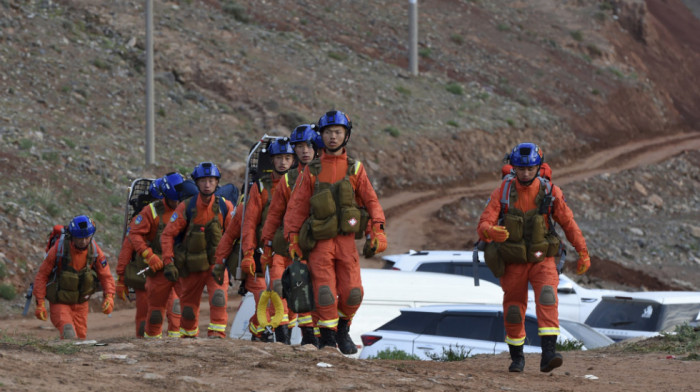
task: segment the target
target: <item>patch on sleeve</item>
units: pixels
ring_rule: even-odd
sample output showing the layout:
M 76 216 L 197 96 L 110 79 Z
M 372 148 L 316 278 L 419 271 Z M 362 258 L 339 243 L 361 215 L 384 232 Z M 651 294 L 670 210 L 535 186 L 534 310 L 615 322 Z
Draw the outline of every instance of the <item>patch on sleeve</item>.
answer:
M 137 225 L 141 223 L 142 221 L 142 216 L 139 214 L 136 218 L 134 222 Z
M 170 219 L 170 222 L 174 222 L 178 217 L 178 214 L 177 213 L 173 213 Z
M 107 263 L 107 261 L 106 257 L 101 260 L 100 259 L 100 263 L 102 267 L 102 268 L 106 267 Z

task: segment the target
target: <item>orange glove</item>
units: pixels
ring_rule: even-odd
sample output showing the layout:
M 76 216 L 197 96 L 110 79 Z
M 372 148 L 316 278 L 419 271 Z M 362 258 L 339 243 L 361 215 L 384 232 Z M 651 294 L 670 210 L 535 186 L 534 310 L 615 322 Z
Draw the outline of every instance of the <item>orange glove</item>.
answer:
M 296 259 L 301 260 L 303 257 L 303 253 L 299 245 L 299 233 L 290 233 L 288 238 L 289 246 L 289 253 L 292 260 Z
M 577 263 L 577 268 L 576 272 L 579 276 L 583 274 L 589 269 L 591 264 L 589 255 L 587 249 L 584 249 L 579 252 L 579 257 Z
M 128 296 L 128 288 L 125 286 L 124 281 L 124 276 L 120 275 L 116 284 L 116 296 L 123 301 L 127 302 Z
M 141 255 L 146 263 L 150 266 L 151 271 L 156 272 L 164 268 L 163 261 L 153 252 L 151 248 L 147 248 L 147 249 L 143 251 Z
M 36 302 L 35 317 L 40 320 L 42 321 L 46 321 L 47 319 L 47 312 L 45 306 L 45 300 L 43 299 L 37 299 Z
M 271 245 L 265 245 L 263 248 L 263 252 L 260 260 L 263 270 L 268 266 L 272 267 L 271 266 L 273 261 L 272 253 L 273 253 Z
M 491 240 L 495 242 L 504 242 L 508 238 L 509 234 L 508 230 L 503 226 L 492 226 L 484 232 L 486 239 Z
M 251 249 L 244 252 L 243 258 L 241 262 L 241 268 L 242 272 L 248 274 L 252 276 L 256 273 L 256 269 L 254 257 L 254 250 Z
M 105 296 L 102 305 L 102 312 L 105 314 L 111 314 L 113 310 L 114 304 L 113 294 L 105 294 Z
M 384 230 L 384 223 L 375 222 L 372 227 L 372 231 L 370 234 L 371 243 L 374 250 L 375 254 L 380 253 L 386 250 L 388 244 Z

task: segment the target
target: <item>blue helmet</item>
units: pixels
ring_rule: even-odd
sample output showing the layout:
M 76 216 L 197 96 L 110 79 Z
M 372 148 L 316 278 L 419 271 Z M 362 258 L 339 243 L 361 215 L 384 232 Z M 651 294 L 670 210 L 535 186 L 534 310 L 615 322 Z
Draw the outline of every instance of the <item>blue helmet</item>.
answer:
M 88 216 L 84 215 L 80 215 L 73 218 L 69 224 L 68 231 L 73 238 L 86 238 L 92 236 L 96 231 L 96 227 L 93 221 Z
M 543 157 L 541 151 L 537 145 L 533 143 L 521 143 L 512 150 L 509 159 L 511 165 L 521 167 L 540 166 L 543 161 Z
M 277 139 L 270 143 L 268 147 L 269 153 L 272 156 L 284 154 L 295 154 L 289 138 L 285 137 L 277 138 Z
M 149 188 L 149 192 L 151 196 L 155 199 L 161 199 L 163 198 L 162 189 L 163 182 L 163 178 L 158 178 L 151 182 Z
M 214 163 L 210 162 L 202 162 L 196 166 L 191 174 L 191 178 L 194 180 L 205 177 L 213 177 L 220 178 L 221 176 L 220 172 L 218 168 Z
M 340 111 L 329 111 L 324 114 L 319 120 L 317 125 L 319 132 L 322 132 L 325 127 L 332 125 L 340 125 L 346 128 L 348 132 L 348 138 L 350 132 L 352 128 L 352 123 L 349 118 L 346 114 Z
M 165 175 L 162 179 L 163 180 L 161 188 L 162 193 L 165 198 L 172 200 L 179 200 L 180 195 L 180 191 L 182 187 L 184 180 L 183 176 L 179 173 L 175 172 L 172 172 Z
M 309 143 L 315 148 L 320 148 L 324 147 L 322 139 L 316 131 L 316 124 L 302 124 L 294 129 L 290 137 L 290 141 L 292 145 L 299 143 Z

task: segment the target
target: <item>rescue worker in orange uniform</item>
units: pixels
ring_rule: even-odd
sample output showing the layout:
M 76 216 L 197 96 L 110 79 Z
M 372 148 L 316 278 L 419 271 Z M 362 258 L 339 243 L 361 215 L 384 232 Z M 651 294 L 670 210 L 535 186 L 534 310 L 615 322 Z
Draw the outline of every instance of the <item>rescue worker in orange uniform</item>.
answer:
M 261 256 L 261 264 L 271 264 L 270 273 L 273 288 L 282 296 L 282 285 L 281 281 L 284 270 L 293 262 L 288 253 L 288 243 L 284 240 L 282 222 L 295 183 L 299 175 L 310 161 L 315 158 L 318 148 L 321 143 L 319 134 L 315 131 L 315 125 L 303 124 L 294 129 L 290 137 L 290 142 L 296 155 L 299 164 L 296 170 L 290 170 L 285 174 L 281 184 L 276 187 L 269 208 L 262 232 L 263 252 Z M 290 312 L 285 298 L 283 307 L 288 315 L 290 329 L 294 326 L 294 318 L 301 330 L 302 336 L 301 344 L 312 344 L 318 348 L 318 340 L 314 333 L 315 324 L 310 312 L 296 315 Z
M 207 334 L 208 338 L 224 338 L 228 315 L 226 310 L 228 282 L 228 275 L 220 285 L 211 274 L 214 264 L 214 255 L 224 229 L 228 224 L 234 211 L 232 203 L 214 194 L 217 188 L 221 175 L 219 169 L 211 162 L 202 162 L 195 167 L 191 175 L 198 188 L 199 193 L 179 203 L 171 217 L 161 236 L 161 244 L 165 278 L 174 282 L 179 277 L 182 288 L 180 299 L 182 311 L 180 330 L 182 338 L 196 338 L 199 333 L 199 306 L 205 285 L 209 296 L 210 318 Z M 175 244 L 175 239 L 182 234 L 182 241 Z
M 540 368 L 541 372 L 548 372 L 562 365 L 563 357 L 555 351 L 559 329 L 557 289 L 559 278 L 554 257 L 559 250 L 560 241 L 554 230 L 555 221 L 561 226 L 568 240 L 578 252 L 577 273 L 584 274 L 590 266 L 590 259 L 584 238 L 565 200 L 561 189 L 545 178 L 537 175 L 543 163 L 543 157 L 537 145 L 530 143 L 521 143 L 513 149 L 510 155 L 510 162 L 514 167 L 514 175 L 505 177 L 500 187 L 493 191 L 478 224 L 478 236 L 489 244 L 485 250 L 488 265 L 490 257 L 503 263 L 504 267 L 500 281 L 504 294 L 503 303 L 506 338 L 512 361 L 509 367 L 509 372 L 522 372 L 524 368 L 523 346 L 526 336 L 524 324 L 528 298 L 528 282 L 532 285 L 535 295 L 536 311 L 542 350 Z M 496 250 L 492 254 L 489 249 Z
M 310 250 L 308 261 L 315 299 L 315 311 L 320 334 L 319 347 L 338 347 L 343 354 L 357 353 L 357 347 L 348 334 L 352 319 L 360 305 L 364 294 L 361 281 L 359 257 L 354 240 L 369 232 L 365 248 L 366 257 L 386 250 L 387 242 L 384 230 L 385 216 L 363 166 L 360 162 L 348 157 L 345 147 L 350 137 L 352 124 L 346 115 L 339 111 L 329 111 L 320 118 L 317 125 L 324 145 L 320 157 L 309 163 L 298 179 L 290 198 L 284 220 L 284 231 L 289 243 L 289 253 L 292 258 L 302 258 L 302 246 Z M 301 232 L 302 227 L 309 228 L 307 232 Z M 313 239 L 300 241 L 300 237 Z
M 162 334 L 163 315 L 166 314 L 168 321 L 168 337 L 179 338 L 181 313 L 179 296 L 180 286 L 179 282 L 169 280 L 164 274 L 160 246 L 160 238 L 165 227 L 177 207 L 179 198 L 179 187 L 183 184 L 184 180 L 181 174 L 173 172 L 165 175 L 160 182 L 161 199 L 144 207 L 132 221 L 125 242 L 129 242 L 137 257 L 142 259 L 150 269 L 145 273 L 146 279 L 145 290 L 135 290 L 137 305 L 137 322 L 142 320 L 143 325 L 137 325 L 142 337 L 153 338 L 160 338 Z M 126 300 L 126 291 L 117 283 L 117 296 Z M 123 282 L 123 274 L 118 266 L 119 282 Z M 138 304 L 140 295 L 144 304 Z M 138 317 L 142 313 L 142 319 Z
M 51 323 L 59 330 L 61 339 L 86 339 L 90 296 L 95 292 L 98 279 L 105 293 L 101 309 L 104 314 L 111 314 L 114 304 L 115 283 L 105 256 L 93 238 L 96 228 L 93 221 L 85 215 L 79 215 L 72 219 L 65 234 L 51 247 L 40 267 L 34 282 L 36 302 L 35 316 L 44 322 L 47 318 L 45 300 L 49 299 Z
M 268 148 L 273 168 L 272 172 L 263 174 L 253 185 L 249 194 L 245 207 L 245 215 L 242 228 L 241 247 L 243 251 L 243 258 L 241 262 L 241 270 L 248 275 L 246 279 L 246 289 L 253 293 L 257 309 L 261 294 L 267 287 L 264 276 L 265 268 L 272 265 L 272 258 L 260 259 L 260 263 L 256 266 L 255 255 L 256 249 L 262 249 L 263 243 L 260 235 L 268 213 L 273 196 L 280 187 L 280 182 L 295 162 L 295 155 L 288 138 L 278 138 L 270 143 Z M 252 340 L 269 341 L 272 336 L 268 336 L 265 326 L 260 324 L 255 313 L 250 320 L 249 329 L 252 335 Z M 285 313 L 279 326 L 274 329 L 276 341 L 290 344 L 289 317 L 285 307 Z M 278 294 L 282 294 L 281 272 L 276 280 L 270 273 L 271 286 Z M 277 286 L 272 285 L 275 281 Z

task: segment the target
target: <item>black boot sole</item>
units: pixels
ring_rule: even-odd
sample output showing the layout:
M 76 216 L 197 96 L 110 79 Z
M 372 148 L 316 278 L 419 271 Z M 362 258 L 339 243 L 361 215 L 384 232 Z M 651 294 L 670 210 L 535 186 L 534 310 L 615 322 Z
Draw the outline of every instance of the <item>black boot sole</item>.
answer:
M 563 363 L 563 359 L 561 356 L 557 356 L 551 359 L 550 359 L 548 363 L 540 368 L 541 373 L 542 372 L 549 372 L 556 368 L 560 367 Z

